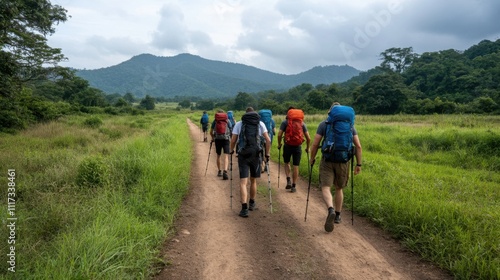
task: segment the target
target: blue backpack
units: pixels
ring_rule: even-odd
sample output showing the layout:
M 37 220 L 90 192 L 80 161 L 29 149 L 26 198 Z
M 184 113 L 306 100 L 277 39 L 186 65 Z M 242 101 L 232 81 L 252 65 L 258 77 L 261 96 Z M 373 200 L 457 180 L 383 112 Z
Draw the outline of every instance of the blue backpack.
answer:
M 355 113 L 352 107 L 339 105 L 337 105 L 332 108 L 328 114 L 328 117 L 326 121 L 326 131 L 322 146 L 322 151 L 324 159 L 329 162 L 346 163 L 353 157 L 353 129 L 355 118 Z
M 202 116 L 201 120 L 200 121 L 201 124 L 208 124 L 209 120 L 209 117 L 207 113 L 204 113 Z
M 233 111 L 228 111 L 227 114 L 229 121 L 231 125 L 231 127 L 234 127 L 235 126 L 235 122 L 234 115 Z
M 260 119 L 265 125 L 268 131 L 268 135 L 270 136 L 272 142 L 273 133 L 272 132 L 272 111 L 268 109 L 262 109 L 257 113 L 260 115 Z

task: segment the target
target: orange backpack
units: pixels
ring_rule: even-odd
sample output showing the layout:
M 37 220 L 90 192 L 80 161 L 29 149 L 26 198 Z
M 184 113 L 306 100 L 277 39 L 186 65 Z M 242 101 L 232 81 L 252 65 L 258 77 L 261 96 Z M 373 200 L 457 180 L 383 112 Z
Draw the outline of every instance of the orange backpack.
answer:
M 287 114 L 288 124 L 285 133 L 285 143 L 290 146 L 300 146 L 304 141 L 303 124 L 304 116 L 304 112 L 299 109 L 290 109 Z

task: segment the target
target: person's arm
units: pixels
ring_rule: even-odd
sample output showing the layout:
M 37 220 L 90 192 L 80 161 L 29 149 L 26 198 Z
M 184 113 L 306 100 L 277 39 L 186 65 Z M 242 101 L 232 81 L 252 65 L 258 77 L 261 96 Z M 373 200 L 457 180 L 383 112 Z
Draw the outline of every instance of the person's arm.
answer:
M 271 139 L 270 138 L 268 133 L 266 131 L 263 135 L 265 139 L 265 153 L 266 161 L 268 161 L 270 156 Z
M 310 154 L 310 164 L 312 165 L 314 164 L 319 146 L 323 137 L 323 136 L 319 134 L 315 134 L 315 137 L 312 144 Z
M 232 154 L 234 151 L 238 137 L 238 135 L 236 134 L 232 134 L 231 140 L 230 143 L 230 153 Z
M 213 122 L 210 129 L 209 133 L 211 137 L 211 141 L 214 141 L 214 133 L 215 121 L 213 121 Z
M 362 148 L 358 135 L 354 135 L 353 137 L 353 141 L 355 148 L 356 166 L 354 174 L 356 175 L 360 173 L 361 172 L 362 160 Z
M 309 151 L 310 144 L 311 140 L 310 136 L 308 132 L 305 133 L 306 141 L 306 148 L 305 150 L 307 154 Z
M 278 133 L 278 149 L 280 149 L 282 145 L 283 130 L 282 132 L 281 128 Z

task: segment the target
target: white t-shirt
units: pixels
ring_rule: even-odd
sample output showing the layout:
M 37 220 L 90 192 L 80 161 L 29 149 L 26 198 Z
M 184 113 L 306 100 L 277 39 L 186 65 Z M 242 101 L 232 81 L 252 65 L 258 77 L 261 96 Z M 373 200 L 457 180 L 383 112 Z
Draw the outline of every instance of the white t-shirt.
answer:
M 232 131 L 232 134 L 239 135 L 241 131 L 242 123 L 242 121 L 238 121 L 235 125 Z M 266 127 L 264 123 L 261 120 L 259 123 L 260 127 L 259 132 L 260 137 L 261 135 L 262 137 L 264 133 L 268 132 Z

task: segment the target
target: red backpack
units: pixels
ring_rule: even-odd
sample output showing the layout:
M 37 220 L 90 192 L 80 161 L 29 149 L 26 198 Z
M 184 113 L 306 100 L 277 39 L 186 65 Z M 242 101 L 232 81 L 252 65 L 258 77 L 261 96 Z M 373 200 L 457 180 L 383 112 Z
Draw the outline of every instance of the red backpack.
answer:
M 304 112 L 299 109 L 290 109 L 287 114 L 288 125 L 287 125 L 285 133 L 285 143 L 290 146 L 300 146 L 304 141 L 303 124 L 304 116 Z
M 228 122 L 228 118 L 226 113 L 216 113 L 215 116 L 215 123 L 216 121 L 215 128 L 215 139 L 229 140 L 231 136 L 231 130 L 229 129 Z

